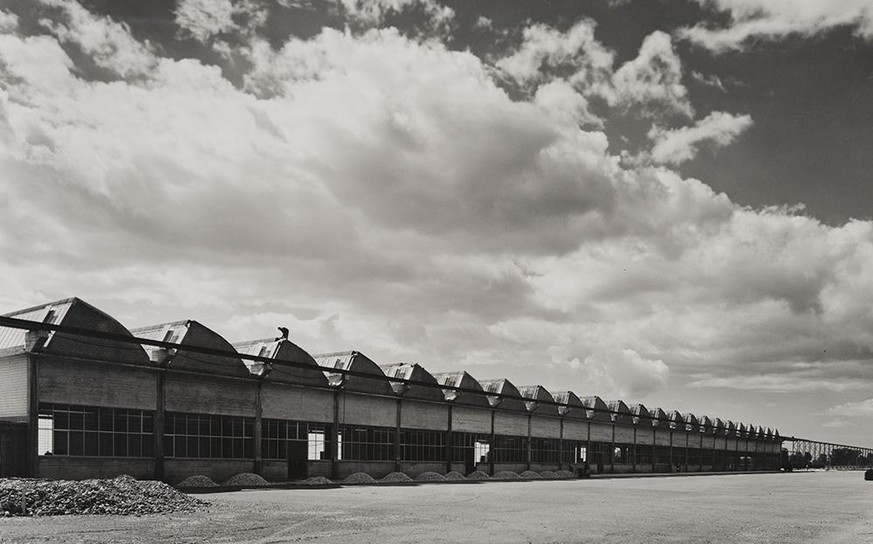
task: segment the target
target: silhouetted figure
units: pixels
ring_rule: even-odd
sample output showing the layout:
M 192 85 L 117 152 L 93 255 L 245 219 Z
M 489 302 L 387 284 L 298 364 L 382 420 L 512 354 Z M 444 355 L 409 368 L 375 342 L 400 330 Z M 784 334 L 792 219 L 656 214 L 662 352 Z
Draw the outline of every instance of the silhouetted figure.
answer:
M 281 333 L 281 336 L 276 338 L 276 341 L 280 341 L 287 340 L 289 335 L 289 329 L 285 327 L 278 327 L 278 329 Z

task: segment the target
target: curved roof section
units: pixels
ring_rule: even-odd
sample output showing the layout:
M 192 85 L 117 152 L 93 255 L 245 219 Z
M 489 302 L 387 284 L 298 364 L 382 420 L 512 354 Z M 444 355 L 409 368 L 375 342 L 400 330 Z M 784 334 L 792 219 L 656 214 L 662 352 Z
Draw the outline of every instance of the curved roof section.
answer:
M 528 411 L 544 415 L 559 415 L 558 407 L 554 404 L 555 400 L 549 392 L 542 385 L 525 385 L 517 388 L 521 396 L 532 400 L 524 403 Z
M 735 432 L 736 432 L 736 436 L 741 437 L 745 437 L 746 435 L 746 428 L 744 424 L 743 423 L 739 423 L 736 427 Z
M 240 354 L 258 356 L 272 359 L 276 362 L 265 366 L 262 362 L 243 360 L 247 368 L 255 375 L 262 375 L 270 382 L 285 382 L 304 385 L 326 387 L 329 383 L 323 372 L 317 368 L 318 364 L 310 354 L 289 340 L 285 339 L 263 339 L 244 342 L 234 343 L 233 346 Z M 284 361 L 305 365 L 312 368 L 304 368 L 296 366 L 282 365 Z
M 773 438 L 773 434 L 772 429 L 768 428 L 767 428 L 765 433 L 765 437 L 767 440 L 771 440 Z
M 725 420 L 725 433 L 727 436 L 731 436 L 735 435 L 736 431 L 736 424 L 730 420 Z
M 485 392 L 500 395 L 508 395 L 520 397 L 521 395 L 517 388 L 506 378 L 496 379 L 480 380 L 480 384 Z M 507 398 L 502 398 L 489 394 L 488 399 L 491 405 L 502 410 L 523 411 L 527 411 L 525 401 Z
M 683 414 L 675 410 L 668 413 L 669 428 L 676 430 L 685 430 L 685 422 Z
M 703 416 L 703 417 L 699 419 L 698 424 L 699 422 L 699 428 L 700 432 L 705 433 L 712 433 L 713 429 L 713 423 L 711 419 L 707 416 Z
M 767 431 L 761 426 L 757 426 L 756 429 L 756 436 L 759 438 L 764 438 L 766 437 L 766 433 Z
M 690 413 L 682 414 L 685 422 L 685 430 L 689 432 L 698 432 L 698 421 L 695 415 Z
M 633 423 L 636 425 L 651 425 L 652 421 L 648 409 L 642 404 L 634 404 L 629 406 L 630 411 L 633 415 Z
M 669 428 L 669 419 L 667 414 L 664 410 L 659 407 L 657 407 L 650 410 L 649 414 L 651 418 L 651 423 L 653 427 L 664 428 Z
M 585 406 L 579 397 L 571 391 L 554 391 L 550 393 L 556 402 L 562 403 L 569 406 L 559 406 L 558 411 L 562 416 L 580 419 L 587 419 L 585 408 Z
M 445 400 L 445 396 L 436 379 L 424 368 L 417 364 L 396 363 L 389 365 L 379 365 L 386 376 L 431 384 L 433 386 L 405 384 L 401 382 L 390 382 L 396 393 L 401 394 L 406 398 L 413 398 L 426 400 L 441 401 Z
M 473 377 L 465 371 L 456 371 L 452 372 L 432 374 L 439 384 L 465 389 L 467 391 L 458 391 L 447 389 L 442 390 L 446 400 L 459 404 L 484 407 L 490 407 L 490 404 L 480 383 Z
M 5 316 L 20 319 L 79 328 L 131 337 L 131 332 L 113 317 L 78 298 L 74 297 L 5 314 Z M 93 359 L 102 361 L 141 365 L 149 365 L 149 359 L 142 347 L 136 344 L 96 338 L 82 338 L 66 333 L 60 333 L 52 331 L 40 335 L 44 340 L 40 352 Z M 0 328 L 0 354 L 20 353 L 25 351 L 27 331 L 22 329 Z
M 345 375 L 341 373 L 325 372 L 331 386 L 342 387 L 346 390 L 388 395 L 393 395 L 394 392 L 385 375 L 376 363 L 358 351 L 348 351 L 323 354 L 313 356 L 320 366 L 353 371 L 373 375 L 373 378 Z
M 724 421 L 719 418 L 715 418 L 713 421 L 713 430 L 715 434 L 720 435 L 724 435 L 726 430 Z
M 185 320 L 138 328 L 131 331 L 137 337 L 174 343 L 181 347 L 192 346 L 209 348 L 233 353 L 233 356 L 208 355 L 179 349 L 172 353 L 165 349 L 152 346 L 144 346 L 152 362 L 173 369 L 187 370 L 247 378 L 252 378 L 252 374 L 229 342 L 214 331 L 194 320 Z
M 610 415 L 612 421 L 617 424 L 630 425 L 634 424 L 633 414 L 627 405 L 622 400 L 611 400 L 606 403 L 612 413 Z
M 581 398 L 581 400 L 586 409 L 586 414 L 589 420 L 603 422 L 612 422 L 609 406 L 598 396 L 589 396 Z

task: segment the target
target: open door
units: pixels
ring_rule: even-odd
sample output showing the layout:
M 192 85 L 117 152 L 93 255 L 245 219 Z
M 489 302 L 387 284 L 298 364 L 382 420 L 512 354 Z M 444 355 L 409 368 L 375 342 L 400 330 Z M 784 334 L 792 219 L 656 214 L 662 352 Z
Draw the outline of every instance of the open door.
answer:
M 27 429 L 25 424 L 17 425 L 4 425 L 0 424 L 0 478 L 15 477 L 26 477 L 26 459 Z
M 307 465 L 308 457 L 308 442 L 300 440 L 292 440 L 288 442 L 288 476 L 290 480 L 305 479 L 308 475 Z

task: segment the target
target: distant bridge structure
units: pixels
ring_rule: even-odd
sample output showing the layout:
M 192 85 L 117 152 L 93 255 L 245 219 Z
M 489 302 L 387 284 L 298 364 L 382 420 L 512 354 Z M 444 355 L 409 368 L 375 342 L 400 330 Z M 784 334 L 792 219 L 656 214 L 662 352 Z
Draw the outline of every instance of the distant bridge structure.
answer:
M 855 469 L 867 467 L 873 467 L 873 448 L 868 448 L 850 445 L 819 441 L 791 436 L 792 437 L 783 437 L 782 445 L 783 449 L 783 466 L 789 466 L 794 469 L 813 468 Z

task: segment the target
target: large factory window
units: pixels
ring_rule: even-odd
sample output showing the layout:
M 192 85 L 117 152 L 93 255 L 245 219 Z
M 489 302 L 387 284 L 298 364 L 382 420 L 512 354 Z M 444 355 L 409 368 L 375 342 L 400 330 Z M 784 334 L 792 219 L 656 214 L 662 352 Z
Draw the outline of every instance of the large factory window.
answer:
M 587 451 L 586 442 L 570 440 L 564 440 L 563 443 L 561 455 L 561 459 L 562 463 L 580 464 L 587 461 Z
M 39 407 L 38 444 L 40 455 L 97 456 L 104 457 L 152 457 L 154 440 L 153 435 L 153 413 L 149 411 L 116 408 L 94 407 L 74 405 L 41 403 Z
M 495 462 L 504 463 L 523 463 L 527 462 L 527 453 L 526 442 L 527 438 L 522 436 L 516 436 L 496 435 L 493 449 Z
M 339 432 L 341 457 L 344 460 L 373 461 L 385 461 L 394 460 L 394 429 L 388 428 L 351 426 L 340 426 Z
M 653 446 L 649 445 L 637 445 L 635 452 L 636 457 L 635 462 L 639 465 L 648 465 L 652 464 L 653 460 Z
M 401 460 L 408 461 L 443 461 L 445 458 L 445 433 L 436 431 L 410 430 L 405 429 L 401 431 Z
M 264 459 L 279 460 L 322 460 L 326 458 L 325 424 L 295 421 L 271 419 L 262 419 L 262 455 Z
M 559 439 L 535 438 L 531 438 L 531 463 L 548 463 L 557 464 L 559 455 Z
M 190 458 L 221 458 L 244 459 L 253 458 L 253 420 L 249 418 L 221 415 L 192 414 L 169 412 L 165 416 L 164 437 L 164 453 L 167 457 Z

